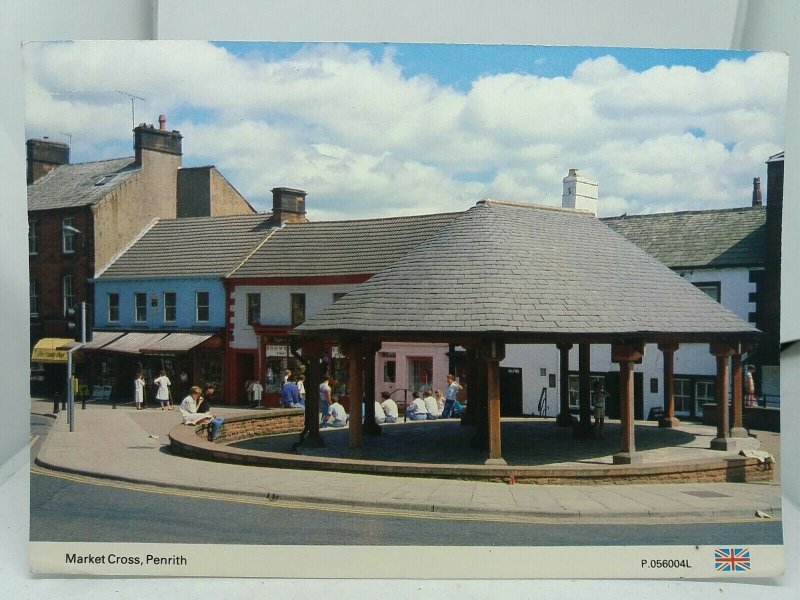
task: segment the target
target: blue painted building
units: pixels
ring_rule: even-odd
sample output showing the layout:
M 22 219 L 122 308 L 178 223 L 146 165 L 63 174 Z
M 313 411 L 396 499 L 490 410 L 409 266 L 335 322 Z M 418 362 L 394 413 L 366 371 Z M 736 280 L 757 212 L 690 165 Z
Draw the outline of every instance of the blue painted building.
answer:
M 132 396 L 132 383 L 137 371 L 142 369 L 149 384 L 164 369 L 172 382 L 173 400 L 180 401 L 190 385 L 216 384 L 219 390 L 216 401 L 222 400 L 223 370 L 226 332 L 225 327 L 227 306 L 223 278 L 243 261 L 274 229 L 271 214 L 245 215 L 158 220 L 149 227 L 123 252 L 94 278 L 94 339 L 86 346 L 90 383 L 114 386 L 118 399 Z M 145 388 L 152 393 L 152 385 Z

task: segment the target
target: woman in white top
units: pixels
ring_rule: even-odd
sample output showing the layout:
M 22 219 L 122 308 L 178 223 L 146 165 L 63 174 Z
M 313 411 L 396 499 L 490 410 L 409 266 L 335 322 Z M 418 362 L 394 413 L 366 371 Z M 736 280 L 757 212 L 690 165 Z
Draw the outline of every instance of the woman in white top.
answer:
M 134 399 L 136 407 L 136 410 L 141 410 L 143 406 L 144 398 L 145 379 L 144 378 L 143 372 L 139 371 L 136 376 L 134 383 Z
M 159 377 L 154 380 L 154 384 L 157 386 L 156 399 L 160 402 L 162 411 L 166 408 L 169 403 L 170 397 L 170 389 L 171 383 L 164 370 L 162 370 Z M 173 410 L 171 404 L 169 406 L 169 410 Z

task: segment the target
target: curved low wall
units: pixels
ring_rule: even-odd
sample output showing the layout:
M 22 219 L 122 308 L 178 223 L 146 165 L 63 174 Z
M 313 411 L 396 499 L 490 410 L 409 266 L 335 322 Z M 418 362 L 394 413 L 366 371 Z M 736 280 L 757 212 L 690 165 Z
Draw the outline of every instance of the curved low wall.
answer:
M 773 479 L 772 461 L 761 462 L 753 458 L 727 456 L 696 460 L 683 463 L 675 462 L 638 465 L 594 465 L 578 468 L 570 467 L 512 466 L 421 463 L 409 463 L 310 456 L 242 449 L 225 445 L 246 438 L 289 433 L 301 433 L 305 413 L 299 409 L 275 409 L 259 415 L 233 417 L 225 420 L 215 442 L 208 441 L 206 425 L 195 427 L 180 425 L 174 427 L 169 434 L 172 451 L 176 454 L 192 458 L 247 465 L 283 468 L 320 470 L 354 473 L 507 482 L 543 484 L 579 484 L 592 483 L 603 484 L 717 482 L 738 482 L 769 481 Z

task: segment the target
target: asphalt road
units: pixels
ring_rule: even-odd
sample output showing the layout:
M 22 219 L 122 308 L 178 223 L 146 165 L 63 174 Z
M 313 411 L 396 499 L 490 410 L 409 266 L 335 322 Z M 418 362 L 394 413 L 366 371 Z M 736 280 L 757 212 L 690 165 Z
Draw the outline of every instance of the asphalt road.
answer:
M 190 543 L 352 545 L 544 546 L 561 545 L 691 545 L 782 544 L 782 529 L 780 520 L 751 520 L 738 522 L 645 524 L 637 523 L 536 522 L 516 519 L 489 519 L 455 515 L 434 515 L 426 513 L 398 513 L 358 507 L 311 505 L 239 496 L 159 488 L 52 472 L 33 466 L 31 475 L 30 536 L 31 541 Z M 31 414 L 31 461 L 53 423 L 51 418 Z
M 34 469 L 31 480 L 31 540 L 38 541 L 264 544 L 407 545 L 466 545 L 546 546 L 555 545 L 665 545 L 781 544 L 782 537 L 781 522 L 773 520 L 724 523 L 661 524 L 592 524 L 577 522 L 556 524 L 503 520 L 480 520 L 449 515 L 436 516 L 416 513 L 401 515 L 360 508 L 303 505 L 232 496 L 220 497 L 215 494 L 141 487 L 137 485 L 49 473 Z

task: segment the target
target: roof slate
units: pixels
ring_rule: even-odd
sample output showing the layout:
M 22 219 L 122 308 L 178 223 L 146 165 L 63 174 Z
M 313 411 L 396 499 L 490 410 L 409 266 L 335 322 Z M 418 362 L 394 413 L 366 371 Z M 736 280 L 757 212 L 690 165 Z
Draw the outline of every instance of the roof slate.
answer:
M 229 277 L 244 278 L 297 275 L 311 276 L 328 275 L 372 274 L 386 267 L 429 239 L 451 223 L 456 217 L 456 212 L 424 215 L 360 220 L 315 222 L 286 225 L 276 232 L 236 270 Z
M 107 194 L 127 181 L 142 169 L 136 165 L 134 157 L 74 164 L 60 165 L 43 177 L 28 186 L 27 194 L 29 211 L 71 208 L 95 204 L 103 199 Z M 112 179 L 101 185 L 96 185 L 107 175 L 115 175 Z
M 628 216 L 601 219 L 605 224 L 637 245 L 650 255 L 672 268 L 709 267 L 741 267 L 764 266 L 766 259 L 766 238 L 765 234 L 766 206 L 729 209 Z
M 247 215 L 169 219 L 159 220 L 137 241 L 98 276 L 98 280 L 142 278 L 223 276 L 237 265 L 261 242 L 275 229 L 271 227 L 269 213 Z
M 490 333 L 540 335 L 628 335 L 657 334 L 756 333 L 755 329 L 597 219 L 577 211 L 490 201 L 484 201 L 458 216 L 392 266 L 386 268 L 295 330 L 302 333 L 324 332 L 427 333 Z

